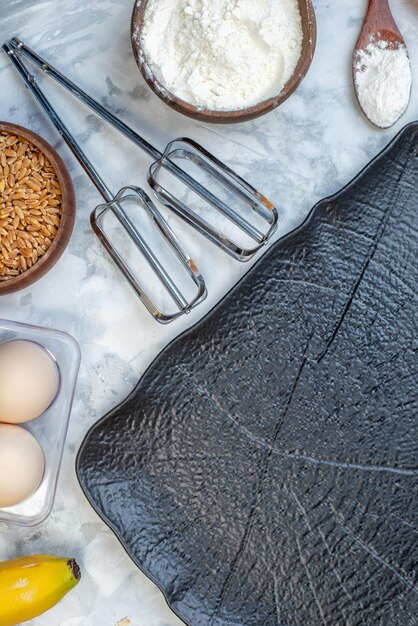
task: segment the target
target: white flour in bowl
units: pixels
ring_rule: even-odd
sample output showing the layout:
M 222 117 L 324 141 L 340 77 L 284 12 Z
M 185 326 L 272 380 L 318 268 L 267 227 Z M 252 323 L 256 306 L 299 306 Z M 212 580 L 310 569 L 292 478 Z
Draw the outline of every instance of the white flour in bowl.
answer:
M 359 102 L 364 112 L 371 122 L 382 128 L 387 128 L 394 124 L 405 111 L 409 102 L 412 81 L 410 64 L 406 48 L 403 44 L 395 49 L 389 48 L 387 42 L 382 40 L 375 41 L 372 39 L 365 49 L 358 52 L 357 59 L 355 63 L 355 81 Z
M 303 34 L 298 0 L 148 0 L 144 18 L 141 42 L 147 63 L 163 86 L 179 98 L 200 108 L 223 111 L 241 110 L 278 95 L 293 74 L 301 54 Z

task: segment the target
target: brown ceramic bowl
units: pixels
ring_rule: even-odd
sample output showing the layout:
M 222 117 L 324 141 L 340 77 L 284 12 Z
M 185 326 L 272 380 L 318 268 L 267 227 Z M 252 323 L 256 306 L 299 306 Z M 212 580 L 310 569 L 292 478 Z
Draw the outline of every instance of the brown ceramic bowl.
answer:
M 235 111 L 215 111 L 199 108 L 184 101 L 169 93 L 152 72 L 147 64 L 141 45 L 141 33 L 147 0 L 136 0 L 131 21 L 131 32 L 134 55 L 139 68 L 144 78 L 156 95 L 172 108 L 178 112 L 197 120 L 207 122 L 229 124 L 243 122 L 259 117 L 273 110 L 285 101 L 297 88 L 306 74 L 311 64 L 315 50 L 317 33 L 315 13 L 311 0 L 298 0 L 302 21 L 303 35 L 302 52 L 294 73 L 282 90 L 277 96 L 268 99 L 252 107 Z
M 20 275 L 0 283 L 0 295 L 10 294 L 31 285 L 45 275 L 56 263 L 63 253 L 70 239 L 75 221 L 76 201 L 74 189 L 70 175 L 63 161 L 52 146 L 34 132 L 18 125 L 4 122 L 0 122 L 0 130 L 23 136 L 43 152 L 53 166 L 60 184 L 62 193 L 62 210 L 61 223 L 49 249 L 32 267 Z

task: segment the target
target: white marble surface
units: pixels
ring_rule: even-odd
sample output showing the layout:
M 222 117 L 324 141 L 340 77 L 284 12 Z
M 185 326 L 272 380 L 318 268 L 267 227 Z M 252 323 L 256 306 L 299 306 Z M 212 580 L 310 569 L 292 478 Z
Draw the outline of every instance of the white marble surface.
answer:
M 188 318 L 164 328 L 151 319 L 111 263 L 89 228 L 89 213 L 100 200 L 94 188 L 23 87 L 4 55 L 0 57 L 0 119 L 21 123 L 42 134 L 56 146 L 70 168 L 77 189 L 78 215 L 74 236 L 61 262 L 38 284 L 15 295 L 0 298 L 0 317 L 64 329 L 76 337 L 82 348 L 82 365 L 55 507 L 46 523 L 32 529 L 1 525 L 0 530 L 0 560 L 31 552 L 52 552 L 77 556 L 83 570 L 82 582 L 59 606 L 29 624 L 45 626 L 111 626 L 127 614 L 134 626 L 174 626 L 181 623 L 168 609 L 159 590 L 138 571 L 113 535 L 86 502 L 75 477 L 74 458 L 85 432 L 98 418 L 126 396 L 156 354 L 183 329 L 197 321 L 248 269 L 248 265 L 237 264 L 170 217 L 170 222 L 184 238 L 207 280 L 211 297 Z M 299 90 L 277 111 L 255 122 L 233 127 L 216 127 L 193 122 L 169 110 L 148 89 L 137 71 L 130 48 L 129 26 L 133 0 L 60 0 L 0 0 L 0 33 L 2 41 L 16 33 L 161 147 L 173 136 L 190 135 L 232 165 L 281 207 L 279 236 L 301 221 L 315 201 L 334 192 L 351 179 L 407 122 L 418 118 L 418 0 L 391 0 L 392 9 L 409 47 L 415 79 L 410 106 L 402 120 L 385 132 L 373 128 L 360 113 L 354 99 L 350 71 L 350 57 L 366 6 L 366 0 L 315 0 L 318 24 L 318 46 L 312 68 Z M 147 159 L 98 123 L 95 118 L 49 83 L 43 83 L 68 123 L 115 190 L 125 183 L 143 184 Z

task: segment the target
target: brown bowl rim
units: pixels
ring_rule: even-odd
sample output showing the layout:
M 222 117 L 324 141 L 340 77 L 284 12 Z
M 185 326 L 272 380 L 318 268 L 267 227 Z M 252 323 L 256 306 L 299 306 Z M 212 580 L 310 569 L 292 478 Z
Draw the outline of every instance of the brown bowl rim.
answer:
M 312 62 L 316 46 L 317 36 L 317 28 L 315 11 L 311 0 L 298 0 L 302 19 L 303 37 L 302 52 L 295 70 L 292 76 L 283 88 L 279 94 L 249 108 L 233 111 L 215 111 L 199 108 L 179 98 L 170 92 L 161 84 L 145 61 L 138 32 L 141 28 L 142 20 L 147 0 L 135 0 L 131 21 L 131 41 L 136 62 L 144 79 L 155 94 L 165 103 L 178 112 L 199 121 L 222 124 L 239 123 L 255 119 L 272 111 L 288 99 L 298 87 L 308 71 Z
M 33 131 L 17 124 L 0 121 L 0 130 L 23 136 L 36 146 L 39 150 L 43 152 L 53 166 L 60 184 L 62 193 L 62 213 L 60 225 L 49 249 L 32 267 L 20 275 L 0 283 L 0 296 L 16 292 L 33 284 L 45 275 L 58 261 L 66 249 L 74 227 L 76 211 L 76 197 L 71 177 L 65 164 L 54 148 L 44 139 Z

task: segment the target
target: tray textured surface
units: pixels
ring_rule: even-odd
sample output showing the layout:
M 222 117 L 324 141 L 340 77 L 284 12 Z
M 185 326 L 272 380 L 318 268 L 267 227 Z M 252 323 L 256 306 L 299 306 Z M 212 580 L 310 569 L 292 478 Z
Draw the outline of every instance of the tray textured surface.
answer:
M 418 349 L 417 289 L 418 123 L 406 127 L 388 149 L 339 194 L 318 204 L 300 229 L 276 244 L 205 319 L 166 348 L 144 375 L 132 396 L 89 430 L 77 458 L 77 476 L 92 505 L 115 532 L 133 559 L 162 589 L 172 609 L 192 626 L 312 626 L 323 625 L 412 626 L 418 624 L 417 459 Z

